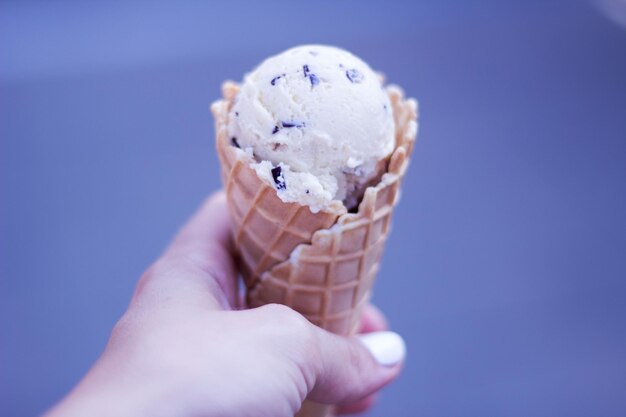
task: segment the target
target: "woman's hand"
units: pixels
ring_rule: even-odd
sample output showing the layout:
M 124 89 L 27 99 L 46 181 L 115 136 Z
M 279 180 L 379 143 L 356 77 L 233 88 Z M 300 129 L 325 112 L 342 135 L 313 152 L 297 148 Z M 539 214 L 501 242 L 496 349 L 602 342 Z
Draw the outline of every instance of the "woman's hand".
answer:
M 141 278 L 127 311 L 114 328 L 104 353 L 80 383 L 48 416 L 164 416 L 243 416 L 292 417 L 298 410 L 305 397 L 322 403 L 343 404 L 339 411 L 354 412 L 365 410 L 371 403 L 375 392 L 398 375 L 404 355 L 404 345 L 399 336 L 392 332 L 370 333 L 366 338 L 337 336 L 316 327 L 290 308 L 279 305 L 271 305 L 249 310 L 238 310 L 239 298 L 230 234 L 230 225 L 223 192 L 210 198 L 182 231 L 165 254 L 150 267 Z M 383 316 L 371 305 L 364 310 L 361 326 L 363 332 L 381 331 L 386 327 Z

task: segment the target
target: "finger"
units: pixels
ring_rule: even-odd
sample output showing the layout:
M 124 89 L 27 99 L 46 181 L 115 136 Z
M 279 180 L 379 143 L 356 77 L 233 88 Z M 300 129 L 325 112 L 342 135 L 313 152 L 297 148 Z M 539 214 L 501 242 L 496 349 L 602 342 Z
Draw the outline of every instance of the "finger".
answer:
M 337 408 L 337 413 L 340 415 L 361 413 L 367 410 L 373 406 L 377 399 L 377 394 L 373 394 L 368 396 L 363 399 L 351 404 L 341 406 Z
M 371 332 L 387 330 L 388 328 L 387 322 L 384 315 L 377 307 L 370 303 L 365 305 L 361 314 L 359 329 L 358 333 L 369 333 Z
M 143 291 L 148 283 L 153 291 L 165 293 L 170 297 L 184 296 L 199 299 L 202 303 L 208 297 L 213 298 L 219 307 L 228 308 L 236 303 L 237 291 L 236 275 L 232 252 L 231 227 L 224 192 L 218 192 L 209 197 L 195 214 L 181 230 L 163 256 L 147 271 L 139 285 L 137 292 Z
M 183 274 L 187 274 L 192 278 L 198 279 L 200 284 L 205 283 L 216 283 L 218 287 L 212 286 L 211 290 L 214 294 L 224 298 L 230 306 L 234 305 L 237 293 L 236 273 L 233 258 L 233 246 L 231 238 L 231 225 L 227 206 L 225 193 L 221 191 L 210 196 L 192 218 L 182 229 L 176 237 L 163 258 Z
M 318 346 L 321 358 L 316 368 L 316 377 L 314 387 L 309 394 L 309 398 L 314 401 L 331 404 L 350 404 L 362 400 L 393 380 L 400 372 L 406 349 L 403 340 L 398 334 L 391 332 L 376 332 L 349 338 L 338 336 L 318 328 Z
M 358 333 L 368 333 L 387 330 L 388 329 L 388 325 L 383 313 L 374 305 L 367 302 L 361 314 L 360 323 Z M 354 403 L 348 404 L 338 407 L 337 412 L 339 415 L 361 413 L 367 410 L 375 403 L 378 394 L 372 394 Z

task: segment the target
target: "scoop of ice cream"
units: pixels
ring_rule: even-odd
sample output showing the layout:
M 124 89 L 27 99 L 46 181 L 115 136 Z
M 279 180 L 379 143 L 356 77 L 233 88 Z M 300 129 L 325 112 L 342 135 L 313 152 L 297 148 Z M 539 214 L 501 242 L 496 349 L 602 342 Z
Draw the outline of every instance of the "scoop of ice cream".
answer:
M 256 161 L 253 166 L 259 175 L 275 184 L 279 197 L 286 202 L 298 202 L 309 206 L 315 212 L 325 207 L 333 200 L 342 200 L 349 210 L 357 204 L 366 186 L 380 175 L 386 157 L 392 152 L 395 142 L 395 131 L 390 102 L 379 77 L 365 62 L 348 52 L 334 47 L 317 45 L 306 45 L 293 48 L 267 59 L 246 76 L 229 115 L 229 133 L 235 146 L 252 152 Z

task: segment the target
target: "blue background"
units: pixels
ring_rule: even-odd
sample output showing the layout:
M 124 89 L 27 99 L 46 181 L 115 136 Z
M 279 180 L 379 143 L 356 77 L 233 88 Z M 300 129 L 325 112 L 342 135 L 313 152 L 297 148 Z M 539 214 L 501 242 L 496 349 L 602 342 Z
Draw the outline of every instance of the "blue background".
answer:
M 324 0 L 313 2 L 18 2 L 0 3 L 0 416 L 29 416 L 42 412 L 71 388 L 102 351 L 111 328 L 127 306 L 136 279 L 208 193 L 220 187 L 209 104 L 218 97 L 221 81 L 230 78 L 238 79 L 267 56 L 297 44 L 315 42 L 339 45 L 356 53 L 421 102 L 420 134 L 374 297 L 409 345 L 404 375 L 384 393 L 370 416 L 626 416 L 626 29 L 626 12 L 619 1 L 455 1 L 377 2 Z

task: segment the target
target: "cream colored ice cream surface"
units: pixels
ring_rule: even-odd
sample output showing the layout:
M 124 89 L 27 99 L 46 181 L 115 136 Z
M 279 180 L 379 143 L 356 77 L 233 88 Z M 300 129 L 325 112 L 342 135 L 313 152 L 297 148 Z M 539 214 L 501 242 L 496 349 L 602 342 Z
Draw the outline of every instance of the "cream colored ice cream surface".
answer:
M 253 155 L 255 161 L 252 166 L 260 177 L 274 185 L 281 200 L 308 205 L 313 213 L 328 206 L 331 201 L 340 199 L 349 210 L 355 207 L 368 184 L 376 181 L 382 172 L 384 159 L 390 155 L 395 145 L 395 130 L 390 101 L 383 87 L 381 77 L 359 58 L 344 50 L 335 47 L 318 45 L 305 45 L 290 49 L 266 60 L 245 77 L 230 113 L 228 129 L 232 144 Z

